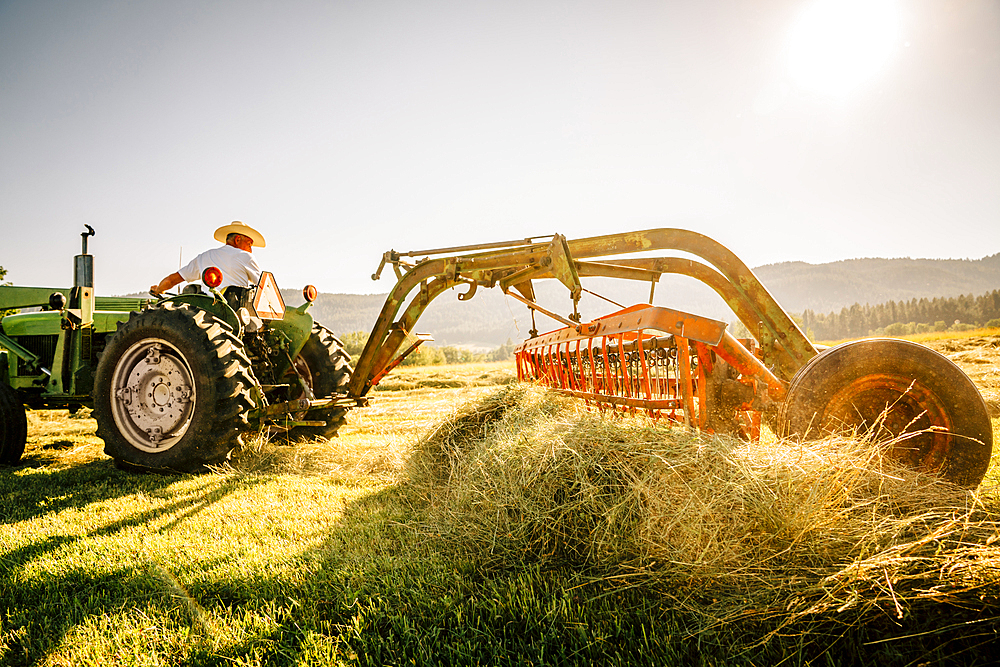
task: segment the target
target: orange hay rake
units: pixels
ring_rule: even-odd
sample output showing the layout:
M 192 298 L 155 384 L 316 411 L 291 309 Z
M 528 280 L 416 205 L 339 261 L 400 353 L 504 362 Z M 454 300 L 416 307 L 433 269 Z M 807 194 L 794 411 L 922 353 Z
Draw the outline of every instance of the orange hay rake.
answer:
M 938 473 L 958 484 L 976 486 L 986 473 L 992 449 L 992 428 L 986 406 L 975 385 L 955 364 L 928 348 L 905 341 L 885 339 L 852 342 L 819 352 L 749 269 L 733 252 L 714 240 L 686 229 L 654 229 L 571 240 L 558 234 L 515 241 L 407 252 L 386 251 L 373 280 L 391 265 L 398 279 L 388 296 L 347 388 L 347 397 L 359 401 L 388 372 L 423 341 L 413 328 L 432 299 L 458 285 L 468 288 L 458 299 L 471 299 L 479 287 L 498 287 L 530 308 L 566 326 L 539 336 L 533 326 L 530 338 L 515 350 L 519 380 L 533 381 L 601 408 L 649 415 L 713 433 L 725 433 L 758 440 L 764 422 L 777 433 L 804 437 L 834 431 L 861 431 L 889 443 L 891 455 L 911 466 Z M 599 277 L 650 282 L 650 299 L 662 274 L 683 274 L 705 283 L 718 293 L 753 337 L 739 340 L 726 331 L 726 323 L 644 303 L 584 322 L 578 310 L 584 278 Z M 566 317 L 537 304 L 533 280 L 556 279 L 569 289 L 573 311 Z M 622 257 L 659 250 L 679 251 L 704 261 L 675 257 Z
M 745 353 L 755 347 L 752 340 L 737 341 L 727 332 L 725 323 L 665 308 L 639 304 L 610 314 L 578 327 L 572 326 L 529 339 L 514 350 L 519 381 L 536 381 L 563 394 L 583 399 L 589 404 L 631 413 L 643 411 L 655 419 L 662 418 L 711 432 L 722 429 L 756 441 L 760 436 L 761 412 L 769 406 L 758 399 L 758 382 L 770 382 L 774 395 L 783 396 L 784 386 L 754 357 Z M 732 406 L 734 418 L 725 421 L 710 416 L 708 391 L 720 399 L 723 387 Z M 738 378 L 727 377 L 726 367 L 743 368 Z

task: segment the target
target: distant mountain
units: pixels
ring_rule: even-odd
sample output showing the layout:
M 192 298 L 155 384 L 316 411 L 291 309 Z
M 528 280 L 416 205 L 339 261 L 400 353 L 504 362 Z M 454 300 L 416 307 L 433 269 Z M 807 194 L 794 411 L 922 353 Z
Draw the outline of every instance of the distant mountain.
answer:
M 464 287 L 461 292 L 445 293 L 432 302 L 418 321 L 416 332 L 433 334 L 436 345 L 459 345 L 480 349 L 494 349 L 509 339 L 516 340 L 527 338 L 531 320 L 520 332 L 505 303 L 505 298 L 500 290 L 480 290 L 473 299 L 463 302 L 457 301 L 457 294 L 464 292 Z M 386 294 L 361 295 L 321 293 L 310 311 L 314 318 L 339 335 L 357 331 L 371 332 L 386 299 Z M 296 305 L 302 303 L 301 293 L 295 290 L 281 290 L 287 305 Z M 525 308 L 516 303 L 520 316 L 525 317 Z
M 821 314 L 857 304 L 874 304 L 918 298 L 950 297 L 962 294 L 978 295 L 1000 288 L 1000 253 L 977 260 L 893 259 L 867 258 L 820 264 L 786 262 L 758 267 L 753 270 L 782 307 L 793 314 L 808 309 Z M 416 330 L 433 334 L 437 344 L 489 348 L 497 347 L 509 338 L 516 341 L 526 338 L 532 322 L 526 308 L 497 289 L 481 289 L 469 302 L 456 299 L 467 288 L 457 288 L 432 302 L 418 323 Z M 314 318 L 336 332 L 371 331 L 387 295 L 322 294 L 312 308 Z M 730 322 L 735 318 L 723 302 L 709 287 L 684 276 L 664 276 L 656 286 L 654 303 Z M 601 279 L 584 279 L 584 287 L 625 305 L 648 301 L 649 285 Z M 565 316 L 571 311 L 567 290 L 554 280 L 536 284 L 539 303 Z M 585 293 L 580 309 L 585 320 L 605 314 L 618 307 Z M 536 315 L 537 328 L 544 332 L 562 326 L 544 316 Z M 282 290 L 289 306 L 303 302 L 299 291 Z
M 816 312 L 829 312 L 856 303 L 873 305 L 889 301 L 909 300 L 915 298 L 951 297 L 966 294 L 977 295 L 1000 288 L 1000 253 L 977 260 L 901 259 L 864 258 L 814 265 L 801 262 L 789 262 L 767 265 L 753 269 L 756 275 L 787 311 L 798 313 L 808 308 Z

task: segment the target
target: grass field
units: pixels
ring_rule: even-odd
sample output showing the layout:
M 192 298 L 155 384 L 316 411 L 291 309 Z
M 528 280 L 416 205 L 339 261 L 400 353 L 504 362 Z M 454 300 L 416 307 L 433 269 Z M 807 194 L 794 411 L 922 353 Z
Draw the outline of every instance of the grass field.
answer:
M 515 385 L 509 363 L 405 369 L 391 375 L 332 441 L 281 446 L 256 437 L 222 469 L 198 476 L 135 475 L 118 471 L 105 456 L 88 413 L 29 412 L 29 443 L 21 466 L 0 470 L 0 665 L 662 664 L 993 664 L 1000 624 L 1000 505 L 995 467 L 977 495 L 956 492 L 924 479 L 855 471 L 846 454 L 796 449 L 793 460 L 641 420 L 613 419 Z M 1000 430 L 1000 337 L 931 342 L 965 368 L 981 388 Z M 803 457 L 851 464 L 808 467 Z
M 1000 329 L 983 327 L 959 332 L 946 331 L 930 332 L 899 336 L 894 337 L 921 343 L 932 345 L 937 342 L 946 341 L 961 341 L 969 339 L 990 338 L 1000 335 Z M 824 345 L 831 346 L 854 339 L 844 339 L 833 341 L 817 341 Z

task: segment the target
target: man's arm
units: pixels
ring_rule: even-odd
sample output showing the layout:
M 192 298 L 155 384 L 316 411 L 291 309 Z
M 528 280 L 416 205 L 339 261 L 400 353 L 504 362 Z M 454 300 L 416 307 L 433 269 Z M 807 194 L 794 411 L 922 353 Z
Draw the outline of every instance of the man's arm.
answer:
M 184 281 L 179 272 L 174 272 L 161 280 L 157 285 L 150 286 L 150 293 L 154 295 L 159 295 Z
M 192 282 L 199 279 L 201 274 L 202 259 L 207 253 L 203 252 L 191 260 L 188 264 L 161 280 L 157 285 L 151 286 L 150 291 L 153 295 L 158 295 L 166 291 L 183 282 Z
M 250 256 L 248 265 L 246 266 L 246 270 L 249 275 L 248 278 L 248 286 L 256 285 L 259 281 L 262 272 L 254 259 Z

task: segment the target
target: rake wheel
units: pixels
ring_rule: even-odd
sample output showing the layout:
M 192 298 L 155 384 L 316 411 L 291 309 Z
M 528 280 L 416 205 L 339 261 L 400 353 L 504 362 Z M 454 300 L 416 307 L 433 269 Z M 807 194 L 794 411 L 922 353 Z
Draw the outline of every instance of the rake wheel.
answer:
M 779 416 L 779 423 L 786 436 L 819 437 L 831 433 L 857 433 L 888 444 L 891 457 L 912 468 L 936 474 L 962 487 L 976 487 L 986 474 L 992 451 L 992 428 L 985 403 L 975 385 L 959 367 L 942 355 L 922 345 L 899 339 L 870 339 L 842 344 L 820 353 L 799 370 L 793 378 Z

